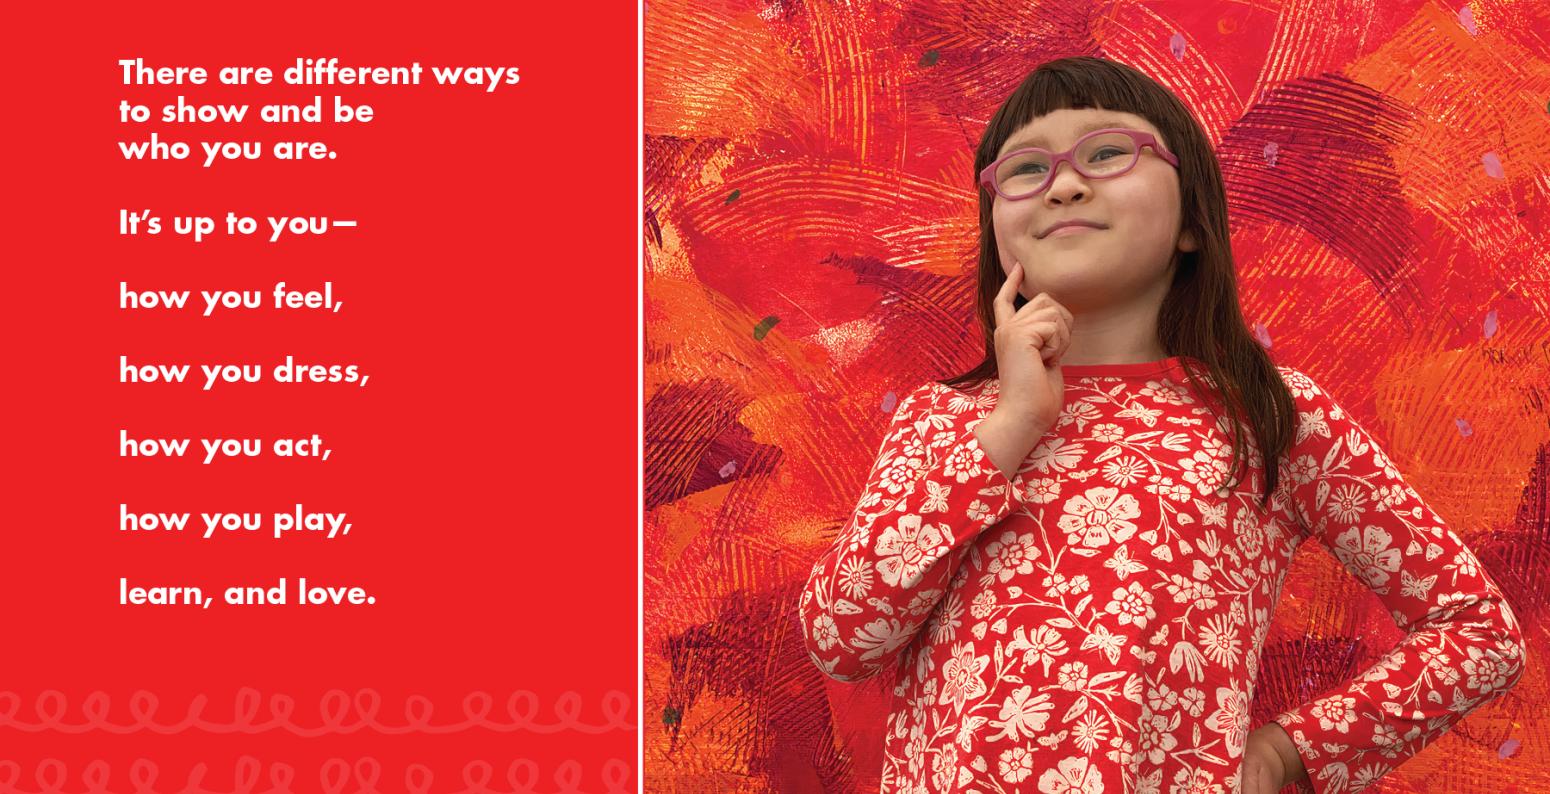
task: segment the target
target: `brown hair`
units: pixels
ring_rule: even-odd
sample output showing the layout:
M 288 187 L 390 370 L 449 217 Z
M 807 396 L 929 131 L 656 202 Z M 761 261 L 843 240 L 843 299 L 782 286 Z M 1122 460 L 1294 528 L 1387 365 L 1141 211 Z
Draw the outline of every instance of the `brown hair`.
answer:
M 1290 446 L 1295 429 L 1295 403 L 1269 354 L 1247 329 L 1238 298 L 1234 261 L 1230 244 L 1225 191 L 1218 160 L 1203 130 L 1185 105 L 1168 89 L 1131 67 L 1098 57 L 1076 56 L 1045 62 L 1032 71 L 993 114 L 978 145 L 971 181 L 994 159 L 1010 135 L 1036 118 L 1059 109 L 1093 108 L 1132 113 L 1150 121 L 1162 135 L 1164 146 L 1178 157 L 1183 229 L 1192 230 L 1199 245 L 1194 252 L 1174 252 L 1175 275 L 1158 314 L 1158 339 L 1169 356 L 1180 356 L 1192 391 L 1204 396 L 1198 368 L 1203 365 L 1210 383 L 1223 385 L 1206 404 L 1223 403 L 1233 426 L 1233 481 L 1227 487 L 1236 487 L 1244 464 L 1243 426 L 1245 419 L 1257 439 L 1266 478 L 1262 506 L 1276 488 L 1279 459 Z M 1005 282 L 992 224 L 993 195 L 976 185 L 979 198 L 979 237 L 976 311 L 984 333 L 985 357 L 975 368 L 941 383 L 954 388 L 996 376 L 993 300 Z

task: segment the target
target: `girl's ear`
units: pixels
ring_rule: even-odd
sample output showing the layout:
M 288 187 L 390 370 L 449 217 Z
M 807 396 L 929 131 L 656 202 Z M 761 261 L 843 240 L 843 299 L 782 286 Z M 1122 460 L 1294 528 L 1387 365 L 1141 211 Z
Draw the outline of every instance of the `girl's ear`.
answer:
M 1189 252 L 1197 251 L 1199 248 L 1199 244 L 1192 229 L 1185 229 L 1182 233 L 1179 239 L 1178 247 L 1180 251 Z

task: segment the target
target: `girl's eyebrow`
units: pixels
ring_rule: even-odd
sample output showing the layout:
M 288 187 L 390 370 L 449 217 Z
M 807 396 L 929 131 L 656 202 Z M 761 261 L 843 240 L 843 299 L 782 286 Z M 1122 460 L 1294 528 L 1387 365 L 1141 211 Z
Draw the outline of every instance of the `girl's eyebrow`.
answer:
M 1039 135 L 1035 135 L 1004 145 L 1001 154 L 1019 149 L 1033 147 L 1044 147 L 1047 143 L 1047 137 Z M 1125 123 L 1115 119 L 1105 119 L 1086 123 L 1079 126 L 1076 131 L 1078 137 L 1094 130 L 1115 127 L 1127 128 Z

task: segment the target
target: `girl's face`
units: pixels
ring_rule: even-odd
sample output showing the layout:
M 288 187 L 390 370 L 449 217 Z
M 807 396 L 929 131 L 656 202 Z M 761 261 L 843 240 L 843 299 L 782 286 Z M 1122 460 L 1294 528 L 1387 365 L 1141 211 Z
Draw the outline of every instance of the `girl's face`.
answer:
M 1003 270 L 1009 272 L 1020 261 L 1025 272 L 1020 294 L 1030 299 L 1045 291 L 1074 313 L 1120 305 L 1157 290 L 1159 281 L 1166 285 L 1172 276 L 1169 266 L 1175 251 L 1194 251 L 1198 245 L 1191 234 L 1181 234 L 1181 204 L 1178 171 L 1146 146 L 1133 169 L 1117 177 L 1091 180 L 1062 162 L 1044 192 L 1014 202 L 995 195 L 992 213 L 994 232 Z M 1032 120 L 1011 135 L 996 156 L 1036 145 L 1054 152 L 1066 151 L 1089 130 L 1111 126 L 1151 132 L 1165 149 L 1170 143 L 1143 117 L 1125 112 L 1087 108 L 1057 110 Z M 1042 237 L 1050 225 L 1071 218 L 1099 223 L 1102 228 L 1078 230 Z

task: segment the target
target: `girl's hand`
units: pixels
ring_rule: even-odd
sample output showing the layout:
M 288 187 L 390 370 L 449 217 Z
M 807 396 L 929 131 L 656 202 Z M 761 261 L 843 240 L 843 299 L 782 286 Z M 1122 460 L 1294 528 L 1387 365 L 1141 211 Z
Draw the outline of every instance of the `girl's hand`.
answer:
M 1069 346 L 1073 315 L 1046 293 L 1041 293 L 1017 310 L 1013 302 L 1023 280 L 1023 267 L 1016 263 L 993 303 L 996 326 L 994 334 L 1000 389 L 996 412 L 1041 429 L 1052 426 L 1063 407 L 1064 387 L 1059 360 Z
M 1294 781 L 1294 773 L 1301 773 L 1301 769 L 1291 770 L 1282 754 L 1288 750 L 1295 755 L 1295 746 L 1279 724 L 1271 722 L 1249 733 L 1244 750 L 1240 794 L 1276 794 L 1286 785 Z

